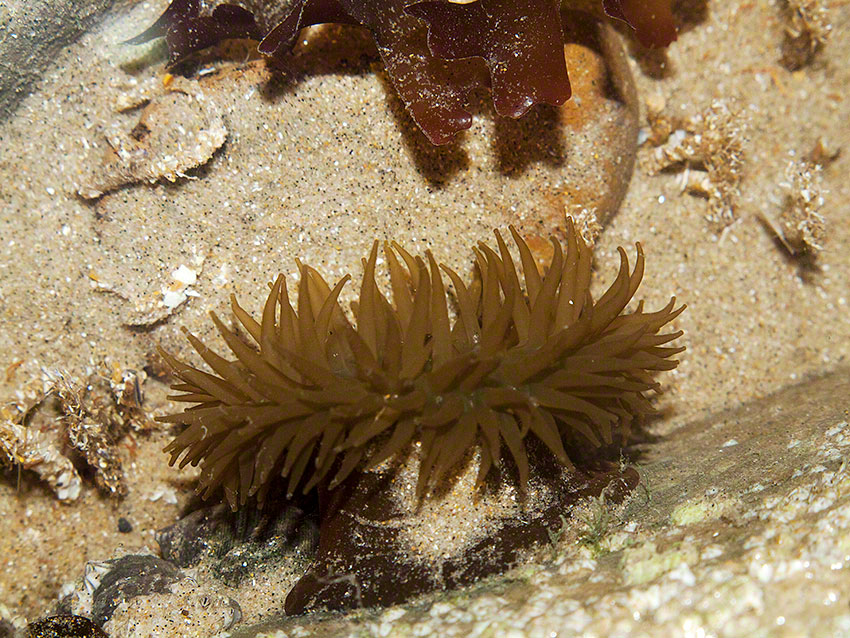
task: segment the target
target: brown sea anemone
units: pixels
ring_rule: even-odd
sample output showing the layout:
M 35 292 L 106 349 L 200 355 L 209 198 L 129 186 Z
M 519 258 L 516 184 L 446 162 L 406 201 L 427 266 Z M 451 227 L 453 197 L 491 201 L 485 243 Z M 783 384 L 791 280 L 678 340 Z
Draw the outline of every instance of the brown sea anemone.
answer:
M 523 488 L 530 472 L 524 439 L 535 435 L 563 466 L 571 466 L 569 450 L 578 451 L 625 444 L 635 418 L 654 411 L 645 394 L 659 388 L 651 373 L 677 367 L 672 357 L 685 348 L 664 346 L 683 333 L 658 331 L 682 312 L 673 299 L 658 312 L 644 312 L 641 301 L 632 313 L 622 314 L 637 289 L 644 271 L 644 254 L 638 243 L 635 268 L 630 272 L 626 252 L 620 247 L 620 270 L 614 282 L 596 302 L 590 294 L 591 252 L 568 219 L 566 249 L 552 237 L 553 257 L 546 273 L 541 274 L 525 241 L 511 228 L 519 253 L 524 281 L 522 286 L 511 252 L 497 231 L 497 250 L 481 243 L 474 249 L 476 274 L 469 286 L 452 270 L 442 267 L 454 288 L 454 313 L 450 313 L 449 294 L 434 256 L 414 257 L 397 244 L 385 245 L 393 302 L 376 285 L 377 241 L 366 260 L 353 325 L 337 300 L 348 275 L 331 288 L 315 269 L 297 262 L 300 276 L 297 309 L 292 307 L 283 275 L 276 278 L 258 322 L 232 298 L 232 312 L 256 344 L 250 346 L 212 312 L 212 319 L 235 359 L 219 356 L 190 333 L 189 341 L 213 372 L 206 372 L 161 352 L 179 379 L 175 400 L 194 404 L 182 412 L 159 419 L 188 426 L 167 447 L 172 463 L 201 465 L 199 489 L 207 497 L 220 486 L 233 509 L 255 494 L 262 504 L 275 477 L 286 479 L 290 496 L 299 486 L 306 492 L 320 484 L 332 489 L 357 470 L 371 469 L 419 444 L 418 494 L 442 480 L 476 446 L 480 447 L 479 485 L 509 452 Z

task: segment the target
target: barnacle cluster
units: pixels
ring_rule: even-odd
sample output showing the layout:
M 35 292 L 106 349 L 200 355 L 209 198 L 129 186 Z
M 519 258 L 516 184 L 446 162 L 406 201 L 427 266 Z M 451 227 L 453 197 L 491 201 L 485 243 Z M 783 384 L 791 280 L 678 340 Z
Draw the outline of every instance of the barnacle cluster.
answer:
M 682 170 L 680 181 L 683 191 L 706 198 L 709 202 L 706 218 L 713 227 L 719 230 L 727 227 L 737 219 L 738 200 L 741 193 L 741 183 L 745 170 L 745 145 L 746 133 L 733 107 L 725 100 L 714 100 L 708 108 L 686 119 L 671 118 L 661 113 L 662 101 L 658 104 L 649 104 L 649 118 L 652 134 L 649 140 L 657 146 L 647 163 L 647 169 L 653 174 L 675 169 Z
M 316 24 L 337 23 L 365 26 L 371 33 L 390 79 L 412 117 L 434 144 L 448 143 L 456 133 L 470 127 L 473 118 L 466 108 L 469 92 L 478 87 L 490 87 L 497 114 L 517 118 L 537 103 L 561 105 L 571 96 L 563 50 L 562 20 L 570 14 L 562 9 L 589 12 L 623 21 L 632 27 L 639 41 L 645 46 L 664 47 L 677 38 L 669 0 L 477 0 L 473 2 L 390 0 L 295 0 L 291 2 L 243 0 L 237 4 L 212 0 L 173 0 L 154 25 L 129 42 L 138 43 L 165 36 L 173 63 L 227 38 L 247 38 L 259 40 L 259 52 L 281 61 L 290 50 L 302 29 Z
M 621 247 L 619 275 L 597 301 L 590 294 L 591 251 L 568 219 L 566 248 L 552 237 L 553 258 L 543 275 L 525 241 L 511 228 L 520 258 L 523 284 L 509 248 L 498 232 L 496 250 L 481 242 L 475 249 L 475 278 L 467 285 L 454 270 L 439 266 L 431 253 L 416 258 L 395 243 L 384 247 L 392 289 L 392 302 L 376 285 L 377 241 L 363 264 L 363 277 L 352 324 L 337 299 L 349 275 L 331 287 L 316 270 L 299 262 L 298 305 L 292 306 L 283 275 L 273 283 L 259 321 L 232 299 L 233 314 L 255 344 L 249 345 L 213 313 L 211 317 L 235 359 L 218 355 L 190 333 L 189 341 L 213 372 L 206 372 L 162 352 L 179 380 L 176 399 L 193 405 L 161 420 L 188 426 L 167 447 L 172 463 L 202 465 L 199 489 L 206 497 L 220 486 L 234 510 L 254 494 L 262 504 L 277 476 L 286 480 L 288 494 L 321 485 L 332 489 L 357 471 L 373 468 L 418 446 L 420 496 L 446 476 L 476 446 L 481 448 L 478 484 L 509 455 L 524 486 L 530 471 L 525 439 L 536 436 L 562 465 L 570 467 L 572 454 L 625 443 L 635 418 L 653 411 L 646 394 L 659 388 L 652 373 L 677 366 L 672 357 L 684 348 L 666 346 L 683 333 L 658 331 L 682 312 L 673 299 L 658 312 L 645 312 L 641 301 L 632 313 L 623 312 L 637 290 L 644 271 L 644 255 L 639 243 L 633 271 Z M 454 288 L 452 305 L 441 270 Z

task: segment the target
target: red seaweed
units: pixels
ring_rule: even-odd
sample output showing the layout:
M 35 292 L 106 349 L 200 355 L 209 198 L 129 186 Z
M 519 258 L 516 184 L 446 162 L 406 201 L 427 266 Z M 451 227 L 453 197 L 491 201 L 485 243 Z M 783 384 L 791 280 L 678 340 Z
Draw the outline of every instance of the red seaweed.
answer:
M 644 46 L 652 48 L 659 48 L 667 46 L 677 39 L 677 34 L 673 19 L 671 8 L 671 0 L 603 0 L 603 6 L 606 14 L 610 17 L 624 21 L 632 27 L 639 42 Z
M 280 61 L 288 54 L 302 29 L 317 24 L 338 23 L 364 26 L 371 32 L 389 77 L 411 116 L 434 145 L 450 142 L 456 134 L 472 125 L 467 105 L 470 90 L 480 87 L 490 87 L 496 112 L 501 116 L 520 117 L 536 104 L 562 105 L 570 96 L 570 85 L 562 50 L 563 46 L 561 0 L 480 0 L 463 4 L 442 0 L 294 0 L 286 12 L 265 0 L 242 0 L 239 5 L 208 0 L 173 0 L 161 17 L 143 33 L 128 42 L 135 44 L 165 36 L 172 63 L 177 63 L 193 53 L 229 38 L 259 39 L 259 52 Z M 677 38 L 669 0 L 600 0 L 603 13 L 631 25 L 639 42 L 648 47 L 664 47 Z M 583 1 L 576 8 L 598 7 L 597 0 Z
M 495 109 L 500 116 L 521 117 L 533 104 L 544 103 L 554 105 L 563 104 L 571 95 L 564 55 L 552 55 L 563 47 L 563 38 L 558 0 L 480 0 L 469 4 L 458 4 L 441 1 L 421 2 L 408 7 L 406 12 L 422 18 L 429 24 L 428 45 L 432 54 L 444 59 L 482 58 L 488 67 Z

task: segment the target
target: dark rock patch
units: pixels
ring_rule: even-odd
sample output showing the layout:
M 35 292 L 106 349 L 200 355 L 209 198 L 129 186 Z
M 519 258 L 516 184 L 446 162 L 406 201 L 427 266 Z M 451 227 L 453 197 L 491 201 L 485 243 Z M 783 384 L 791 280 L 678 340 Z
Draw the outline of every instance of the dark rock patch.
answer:
M 102 625 L 107 622 L 118 605 L 140 595 L 167 592 L 170 585 L 182 578 L 179 568 L 171 562 L 149 555 L 129 555 L 109 562 L 111 570 L 103 575 L 99 585 L 93 594 L 92 617 L 95 622 Z

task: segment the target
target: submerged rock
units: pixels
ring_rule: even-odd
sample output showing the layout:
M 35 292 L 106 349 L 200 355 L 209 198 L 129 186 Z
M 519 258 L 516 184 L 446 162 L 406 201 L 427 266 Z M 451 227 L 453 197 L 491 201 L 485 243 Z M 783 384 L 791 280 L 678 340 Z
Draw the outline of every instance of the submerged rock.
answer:
M 137 596 L 149 594 L 166 592 L 171 585 L 183 577 L 177 567 L 170 562 L 150 555 L 129 555 L 108 562 L 109 570 L 101 576 L 99 586 L 93 591 L 92 610 L 92 619 L 99 624 L 107 622 L 116 608 L 123 602 L 128 601 Z
M 242 620 L 242 611 L 239 603 L 229 596 L 199 588 L 195 581 L 187 578 L 169 588 L 168 592 L 137 596 L 129 602 L 118 607 L 110 620 L 104 627 L 110 636 L 155 636 L 187 638 L 210 638 L 228 630 Z

